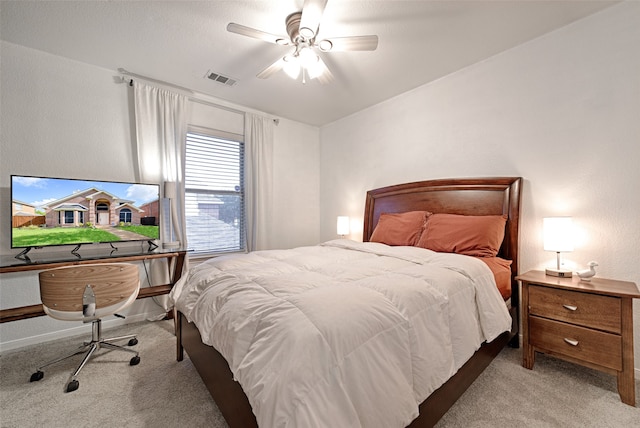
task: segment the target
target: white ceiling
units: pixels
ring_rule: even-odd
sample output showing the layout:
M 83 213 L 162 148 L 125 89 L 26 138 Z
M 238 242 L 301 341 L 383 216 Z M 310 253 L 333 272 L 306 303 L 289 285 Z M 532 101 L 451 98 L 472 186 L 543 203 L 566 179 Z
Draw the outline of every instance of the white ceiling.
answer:
M 321 22 L 319 38 L 375 34 L 380 37 L 377 51 L 323 53 L 322 57 L 336 79 L 325 86 L 313 80 L 305 84 L 291 80 L 282 70 L 266 80 L 255 78 L 256 74 L 288 52 L 289 48 L 226 32 L 227 23 L 233 22 L 285 37 L 285 16 L 302 8 L 303 0 L 234 1 L 1 1 L 0 10 L 0 35 L 3 40 L 113 70 L 123 68 L 131 72 L 191 89 L 197 92 L 278 116 L 318 126 L 331 122 L 528 41 L 612 5 L 615 1 L 543 0 L 467 1 L 329 0 Z M 229 87 L 204 78 L 209 70 L 237 79 L 237 84 Z

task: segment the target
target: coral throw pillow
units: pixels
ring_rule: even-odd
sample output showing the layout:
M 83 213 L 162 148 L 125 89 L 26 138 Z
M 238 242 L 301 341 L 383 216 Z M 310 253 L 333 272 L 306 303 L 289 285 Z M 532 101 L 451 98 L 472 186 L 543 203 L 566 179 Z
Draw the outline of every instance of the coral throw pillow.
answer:
M 412 211 L 401 213 L 382 213 L 374 230 L 370 238 L 370 242 L 376 242 L 396 246 L 415 246 L 423 231 L 428 217 L 430 213 L 426 211 Z
M 439 252 L 455 253 L 479 257 L 495 257 L 498 252 L 504 238 L 506 220 L 506 216 L 500 215 L 478 216 L 470 216 L 451 214 L 432 214 L 428 219 L 425 229 L 418 241 L 418 246 Z

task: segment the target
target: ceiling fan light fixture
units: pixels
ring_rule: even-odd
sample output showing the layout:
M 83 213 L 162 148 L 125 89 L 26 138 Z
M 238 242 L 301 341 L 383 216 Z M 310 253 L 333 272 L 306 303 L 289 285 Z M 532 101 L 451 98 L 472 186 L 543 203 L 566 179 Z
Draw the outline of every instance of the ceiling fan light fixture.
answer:
M 275 43 L 279 45 L 288 45 L 289 43 L 290 42 L 286 39 L 282 38 L 277 38 L 279 39 L 276 39 Z
M 318 60 L 318 57 L 310 48 L 302 47 L 298 53 L 298 57 L 302 65 L 306 68 L 311 65 Z
M 288 76 L 295 80 L 297 79 L 300 73 L 301 65 L 300 67 L 300 62 L 296 56 L 288 55 L 283 58 L 284 64 L 283 69 Z
M 310 40 L 314 38 L 315 34 L 315 32 L 311 29 L 306 27 L 302 27 L 300 28 L 299 29 L 299 34 L 304 38 L 307 40 Z
M 325 40 L 321 40 L 317 45 L 319 49 L 323 52 L 327 52 L 331 50 L 333 46 L 333 44 L 330 40 L 324 39 Z
M 306 72 L 308 76 L 312 79 L 317 77 L 323 73 L 323 68 L 319 56 L 308 47 L 303 47 L 298 53 L 298 60 L 300 65 Z
M 305 67 L 307 71 L 309 77 L 312 79 L 316 78 L 323 74 L 324 70 L 323 64 L 319 61 L 319 57 L 318 60 L 311 64 Z

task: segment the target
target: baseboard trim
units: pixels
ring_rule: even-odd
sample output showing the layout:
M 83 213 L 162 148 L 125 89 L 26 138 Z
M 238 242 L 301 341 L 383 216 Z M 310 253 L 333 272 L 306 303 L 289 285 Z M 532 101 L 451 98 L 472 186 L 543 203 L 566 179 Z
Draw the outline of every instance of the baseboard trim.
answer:
M 66 329 L 28 337 L 0 343 L 0 352 L 4 352 L 21 348 L 32 345 L 85 334 L 88 332 L 89 336 L 91 335 L 91 328 L 89 324 L 68 323 L 74 327 Z M 102 329 L 106 329 L 128 324 L 146 320 L 153 320 L 157 318 L 158 313 L 142 313 L 144 314 L 127 315 L 125 319 L 117 318 L 102 320 Z

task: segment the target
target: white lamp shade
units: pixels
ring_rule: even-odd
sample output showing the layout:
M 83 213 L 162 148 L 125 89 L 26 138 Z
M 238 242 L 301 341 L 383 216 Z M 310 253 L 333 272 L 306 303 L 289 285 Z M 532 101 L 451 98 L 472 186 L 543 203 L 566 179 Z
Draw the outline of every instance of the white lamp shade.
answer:
M 290 76 L 292 79 L 296 79 L 299 75 L 301 67 L 298 58 L 291 56 L 293 55 L 289 55 L 283 58 L 284 61 L 283 68 L 286 74 Z
M 337 219 L 337 234 L 340 235 L 348 235 L 350 232 L 350 221 L 348 216 L 338 216 Z
M 306 69 L 310 78 L 313 79 L 318 77 L 323 74 L 324 68 L 324 64 L 320 61 L 319 57 L 315 57 L 317 58 L 306 66 Z
M 573 236 L 572 217 L 550 217 L 543 219 L 544 241 L 544 251 L 565 252 L 573 251 Z
M 174 199 L 176 198 L 176 182 L 166 181 L 164 183 L 164 194 L 165 198 L 169 198 Z

